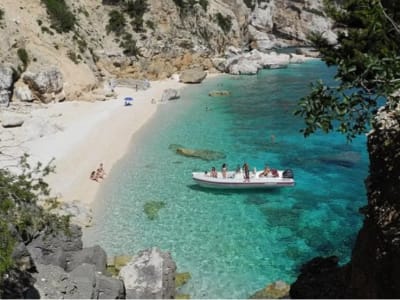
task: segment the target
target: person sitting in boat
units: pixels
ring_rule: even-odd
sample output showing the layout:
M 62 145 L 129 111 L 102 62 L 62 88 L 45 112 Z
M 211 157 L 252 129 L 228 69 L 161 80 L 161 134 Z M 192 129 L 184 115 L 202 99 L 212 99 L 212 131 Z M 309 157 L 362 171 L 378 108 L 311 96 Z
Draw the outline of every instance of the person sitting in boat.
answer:
M 249 167 L 247 163 L 244 163 L 243 168 L 244 172 L 244 176 L 245 182 L 248 182 L 250 179 Z
M 221 168 L 221 170 L 223 178 L 226 178 L 227 168 L 226 162 L 225 164 L 224 162 Z
M 211 177 L 217 178 L 217 173 L 215 167 L 212 167 L 211 172 Z
M 270 173 L 271 171 L 269 167 L 267 166 L 265 166 L 265 168 L 259 175 L 259 177 L 267 177 Z
M 270 172 L 273 178 L 274 177 L 279 177 L 279 175 L 277 169 L 271 169 Z

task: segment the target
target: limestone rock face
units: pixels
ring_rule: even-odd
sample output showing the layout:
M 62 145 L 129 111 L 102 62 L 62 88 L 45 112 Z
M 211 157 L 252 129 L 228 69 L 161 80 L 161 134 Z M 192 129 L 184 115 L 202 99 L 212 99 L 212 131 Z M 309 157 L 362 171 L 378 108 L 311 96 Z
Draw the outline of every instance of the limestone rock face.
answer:
M 4 66 L 0 66 L 0 107 L 6 107 L 9 105 L 12 87 L 13 85 L 13 72 L 11 68 L 9 67 Z
M 121 269 L 120 276 L 124 281 L 126 289 L 127 298 L 154 299 L 172 299 L 175 295 L 175 280 L 176 266 L 169 253 L 165 253 L 155 248 L 141 251 L 136 258 L 135 256 L 128 264 Z

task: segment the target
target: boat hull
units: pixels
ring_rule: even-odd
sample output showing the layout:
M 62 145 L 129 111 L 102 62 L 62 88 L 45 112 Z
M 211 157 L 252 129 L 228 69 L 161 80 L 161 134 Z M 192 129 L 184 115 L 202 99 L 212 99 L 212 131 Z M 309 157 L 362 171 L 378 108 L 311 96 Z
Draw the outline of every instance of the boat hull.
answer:
M 228 172 L 226 178 L 223 178 L 221 172 L 218 172 L 217 178 L 212 177 L 207 174 L 203 172 L 193 172 L 192 175 L 193 180 L 199 185 L 203 187 L 217 189 L 263 189 L 274 188 L 291 187 L 295 185 L 295 182 L 293 178 L 282 178 L 282 171 L 278 171 L 279 177 L 259 177 L 260 172 L 251 175 L 249 180 L 245 180 L 243 174 L 240 173 Z

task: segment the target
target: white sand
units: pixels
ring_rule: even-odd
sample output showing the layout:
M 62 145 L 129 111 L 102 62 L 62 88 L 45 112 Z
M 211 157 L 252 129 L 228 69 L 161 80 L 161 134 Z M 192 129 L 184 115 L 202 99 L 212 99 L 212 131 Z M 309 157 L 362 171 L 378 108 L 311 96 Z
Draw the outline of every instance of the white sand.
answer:
M 60 200 L 70 202 L 77 200 L 82 205 L 90 207 L 102 182 L 97 182 L 89 179 L 90 173 L 98 167 L 100 163 L 104 164 L 106 173 L 110 172 L 112 167 L 126 152 L 132 140 L 133 134 L 143 126 L 155 113 L 159 104 L 152 103 L 152 99 L 159 101 L 164 90 L 168 88 L 179 89 L 185 85 L 169 78 L 168 80 L 151 82 L 151 88 L 145 91 L 138 91 L 126 88 L 115 88 L 118 98 L 114 100 L 91 102 L 70 102 L 51 104 L 45 109 L 38 110 L 34 112 L 44 118 L 50 120 L 56 120 L 56 127 L 62 130 L 24 143 L 24 149 L 30 156 L 33 161 L 39 161 L 46 163 L 55 158 L 53 165 L 56 165 L 56 173 L 51 175 L 47 179 L 54 195 L 58 196 Z M 134 98 L 131 106 L 124 106 L 123 98 L 129 96 Z

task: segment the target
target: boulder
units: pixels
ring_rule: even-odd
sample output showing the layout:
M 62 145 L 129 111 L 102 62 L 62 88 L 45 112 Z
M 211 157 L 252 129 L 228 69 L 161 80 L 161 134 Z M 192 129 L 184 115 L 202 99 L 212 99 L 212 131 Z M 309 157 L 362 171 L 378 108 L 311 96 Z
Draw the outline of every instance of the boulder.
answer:
M 7 128 L 17 127 L 22 126 L 25 120 L 25 115 L 20 114 L 12 112 L 5 112 L 1 115 L 1 119 L 2 127 Z
M 75 299 L 93 299 L 97 298 L 96 281 L 96 277 L 95 266 L 90 264 L 84 263 L 77 267 L 69 273 L 70 281 L 75 284 L 75 289 L 71 295 Z
M 195 69 L 184 70 L 180 76 L 180 81 L 184 83 L 200 83 L 206 78 L 207 74 L 205 71 L 200 68 L 193 68 Z
M 107 260 L 107 254 L 100 246 L 96 245 L 96 246 L 85 248 L 81 250 L 70 253 L 69 257 L 69 261 L 66 268 L 67 271 L 71 271 L 84 263 L 90 264 L 94 265 L 97 272 L 104 274 L 106 270 Z
M 179 91 L 175 89 L 165 89 L 163 92 L 160 102 L 165 102 L 171 100 L 179 99 L 180 97 Z
M 56 210 L 57 214 L 63 216 L 67 215 L 71 216 L 72 223 L 82 226 L 88 227 L 91 226 L 93 217 L 92 214 L 92 210 L 83 205 L 79 201 L 75 200 L 71 202 L 65 202 L 61 203 L 59 207 Z M 42 132 L 45 133 L 45 129 L 51 130 L 52 128 L 46 123 L 42 125 L 46 125 L 48 126 L 43 128 Z
M 12 68 L 4 66 L 0 66 L 0 107 L 6 107 L 9 105 L 12 87 L 14 82 L 13 73 L 13 72 Z
M 62 231 L 56 233 L 51 235 L 47 235 L 42 232 L 36 237 L 32 241 L 29 245 L 32 247 L 41 248 L 46 251 L 51 251 L 55 252 L 55 250 L 60 248 L 67 252 L 70 251 L 77 251 L 82 249 L 82 232 L 80 227 L 76 225 L 71 225 L 67 233 Z
M 56 100 L 60 101 L 65 98 L 64 94 L 62 93 L 63 89 L 63 77 L 61 73 L 57 68 L 54 67 L 47 70 L 34 73 L 28 72 L 24 74 L 23 79 L 24 83 L 28 85 L 29 87 L 40 100 L 45 103 Z
M 175 297 L 175 282 L 176 266 L 169 253 L 163 252 L 155 248 L 151 248 L 141 252 L 129 262 L 126 266 L 121 269 L 120 274 L 121 277 L 124 281 L 126 289 L 126 298 L 137 298 L 146 299 L 150 298 L 157 299 L 171 299 Z
M 75 298 L 79 297 L 73 297 L 76 293 L 77 287 L 75 282 L 72 282 L 67 272 L 66 272 L 61 268 L 57 266 L 49 265 L 45 265 L 37 264 L 37 273 L 33 274 L 36 281 L 34 285 L 39 294 L 41 299 L 54 299 Z
M 19 101 L 26 102 L 32 102 L 34 99 L 34 97 L 29 87 L 24 85 L 25 86 L 20 86 L 15 88 L 15 96 Z
M 124 284 L 121 280 L 114 278 L 109 277 L 102 275 L 97 274 L 96 277 L 96 281 L 97 299 L 125 299 L 125 289 Z
M 33 247 L 30 245 L 28 245 L 27 248 L 35 262 L 38 263 L 45 265 L 49 265 L 49 264 L 61 267 L 62 269 L 66 269 L 67 264 L 67 260 L 65 251 L 63 249 L 59 248 L 54 250 L 48 251 L 42 249 L 38 247 Z

